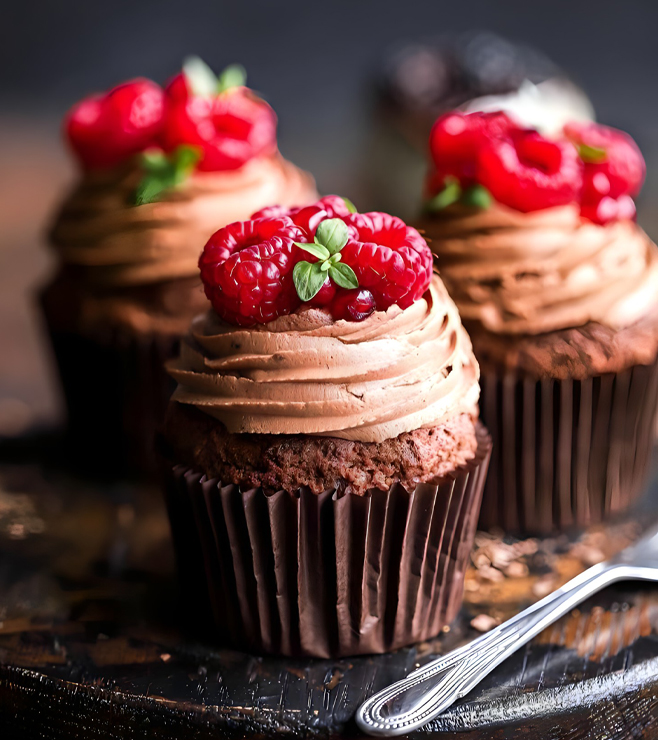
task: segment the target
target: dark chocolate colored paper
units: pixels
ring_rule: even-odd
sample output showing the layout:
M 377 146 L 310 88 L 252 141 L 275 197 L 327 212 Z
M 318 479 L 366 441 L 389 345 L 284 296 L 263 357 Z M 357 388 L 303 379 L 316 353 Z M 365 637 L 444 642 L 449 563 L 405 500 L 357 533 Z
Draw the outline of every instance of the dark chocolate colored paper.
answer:
M 162 422 L 167 405 L 175 384 L 164 369 L 164 363 L 177 352 L 179 338 L 164 336 L 142 337 L 119 331 L 108 332 L 105 336 L 91 337 L 50 328 L 50 337 L 66 401 L 69 446 L 79 465 L 86 465 L 91 469 L 106 469 L 113 474 L 130 472 L 153 473 L 157 468 L 154 441 L 156 430 Z
M 331 490 L 318 496 L 304 489 L 267 495 L 260 489 L 241 492 L 237 486 L 206 479 L 198 472 L 180 465 L 172 470 L 167 488 L 169 510 L 182 579 L 190 592 L 200 586 L 200 574 L 205 573 L 207 592 L 214 617 L 216 639 L 260 652 L 324 657 L 385 652 L 435 636 L 458 612 L 462 599 L 464 574 L 473 540 L 491 448 L 489 434 L 479 426 L 477 457 L 439 485 L 419 484 L 411 494 L 398 484 L 387 491 L 372 490 L 365 496 Z
M 627 508 L 641 492 L 648 473 L 658 398 L 658 367 L 657 363 L 650 366 L 636 366 L 618 374 L 608 374 L 580 381 L 525 378 L 486 370 L 482 374 L 481 416 L 491 433 L 494 445 L 490 470 L 485 489 L 479 526 L 483 528 L 501 527 L 507 532 L 540 534 L 567 527 L 593 524 Z

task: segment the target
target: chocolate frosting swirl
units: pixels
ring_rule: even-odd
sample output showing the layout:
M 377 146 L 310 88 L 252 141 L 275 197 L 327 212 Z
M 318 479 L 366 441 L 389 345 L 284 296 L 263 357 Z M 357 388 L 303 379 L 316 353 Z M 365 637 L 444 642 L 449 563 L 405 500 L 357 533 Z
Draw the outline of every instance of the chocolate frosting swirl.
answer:
M 225 324 L 212 311 L 196 318 L 179 357 L 167 367 L 179 385 L 172 399 L 195 406 L 223 422 L 231 433 L 312 434 L 369 442 L 380 442 L 418 428 L 431 427 L 465 412 L 475 418 L 477 414 L 479 368 L 472 352 L 470 340 L 439 277 L 435 275 L 426 294 L 404 311 L 395 305 L 384 312 L 376 312 L 362 322 L 333 321 L 325 310 L 308 309 L 247 330 Z
M 481 210 L 453 207 L 423 224 L 433 252 L 438 255 L 440 272 L 466 323 L 474 322 L 493 333 L 534 335 L 596 322 L 613 330 L 629 326 L 654 312 L 658 303 L 658 249 L 643 231 L 632 222 L 623 221 L 601 226 L 582 220 L 575 205 L 552 208 L 525 214 L 494 203 L 490 208 Z
M 133 206 L 134 193 L 142 175 L 135 162 L 120 168 L 87 174 L 66 200 L 52 229 L 51 240 L 63 263 L 84 268 L 90 282 L 102 285 L 127 286 L 198 275 L 198 259 L 205 242 L 216 230 L 233 221 L 247 219 L 255 211 L 270 204 L 302 205 L 316 201 L 317 195 L 312 177 L 278 155 L 254 159 L 238 170 L 222 172 L 197 172 L 179 187 L 166 191 L 160 201 L 139 206 Z

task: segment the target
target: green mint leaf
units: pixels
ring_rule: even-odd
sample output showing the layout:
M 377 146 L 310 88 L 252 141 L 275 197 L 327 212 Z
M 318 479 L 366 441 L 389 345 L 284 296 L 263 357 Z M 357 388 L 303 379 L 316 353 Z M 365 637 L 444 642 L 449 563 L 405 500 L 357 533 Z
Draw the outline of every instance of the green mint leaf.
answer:
M 198 56 L 190 56 L 185 59 L 183 65 L 183 73 L 194 96 L 207 97 L 213 97 L 216 95 L 219 83 L 217 77 L 210 67 Z
M 173 179 L 169 179 L 155 175 L 146 175 L 139 184 L 135 194 L 135 204 L 136 206 L 152 203 L 158 200 L 161 193 L 166 189 L 174 185 Z
M 202 153 L 200 148 L 192 145 L 179 145 L 174 152 L 174 161 L 176 169 L 181 173 L 187 175 L 194 168 L 201 158 Z
M 170 163 L 164 151 L 158 148 L 153 148 L 145 150 L 141 154 L 141 164 L 142 168 L 149 172 L 161 172 L 169 169 Z
M 232 88 L 245 86 L 247 77 L 245 68 L 239 64 L 232 64 L 225 68 L 219 76 L 216 88 L 216 92 L 220 94 Z
M 356 213 L 357 211 L 356 207 L 350 199 L 341 196 L 347 208 L 350 213 Z
M 347 226 L 341 219 L 335 218 L 333 219 L 326 219 L 319 224 L 316 231 L 315 237 L 318 242 L 327 248 L 330 254 L 334 254 L 340 251 L 344 247 L 348 240 L 349 234 Z
M 607 151 L 603 148 L 595 147 L 584 144 L 580 144 L 577 148 L 580 157 L 585 163 L 596 164 L 603 162 L 607 159 Z
M 461 195 L 461 188 L 457 180 L 453 178 L 446 178 L 445 187 L 430 200 L 425 204 L 425 209 L 430 212 L 434 212 L 442 210 L 458 201 Z
M 331 256 L 327 248 L 320 244 L 316 243 L 305 243 L 295 242 L 295 245 L 301 249 L 313 255 L 319 259 L 323 261 L 327 259 Z
M 142 205 L 158 201 L 163 192 L 183 183 L 194 169 L 201 155 L 200 150 L 196 147 L 185 145 L 181 145 L 168 156 L 163 152 L 158 150 L 149 150 L 142 155 L 141 163 L 145 173 L 135 193 L 135 205 Z
M 326 273 L 321 270 L 321 263 L 317 262 L 312 264 L 306 261 L 301 261 L 296 264 L 293 271 L 293 281 L 297 292 L 300 298 L 304 302 L 308 302 L 319 292 L 326 278 Z
M 464 191 L 460 201 L 465 205 L 482 209 L 486 209 L 490 207 L 492 202 L 492 198 L 488 189 L 481 185 L 476 184 Z
M 341 263 L 332 264 L 329 269 L 329 276 L 339 287 L 349 289 L 359 288 L 357 277 L 352 268 L 345 263 Z

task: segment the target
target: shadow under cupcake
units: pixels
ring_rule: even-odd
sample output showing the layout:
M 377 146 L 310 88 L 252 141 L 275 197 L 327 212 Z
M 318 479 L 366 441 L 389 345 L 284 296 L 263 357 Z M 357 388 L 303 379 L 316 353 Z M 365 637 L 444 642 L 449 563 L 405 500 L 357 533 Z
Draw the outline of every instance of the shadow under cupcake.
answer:
M 221 225 L 243 218 L 271 203 L 304 204 L 317 198 L 312 178 L 281 157 L 276 146 L 276 116 L 270 107 L 246 88 L 239 68 L 229 68 L 218 79 L 197 59 L 191 59 L 164 90 L 149 80 L 134 80 L 79 102 L 66 117 L 66 137 L 82 167 L 82 177 L 60 208 L 50 235 L 59 263 L 55 276 L 39 295 L 67 402 L 70 448 L 77 462 L 97 472 L 151 471 L 155 464 L 153 438 L 156 426 L 161 422 L 173 385 L 163 369 L 164 361 L 174 355 L 192 317 L 208 306 L 198 276 L 199 247 Z
M 421 224 L 438 260 L 439 269 L 469 331 L 482 371 L 481 415 L 493 435 L 494 449 L 479 526 L 534 533 L 597 522 L 629 507 L 643 490 L 649 467 L 658 394 L 658 249 L 634 222 L 636 197 L 644 178 L 644 162 L 634 142 L 626 134 L 595 124 L 569 124 L 558 138 L 547 139 L 536 132 L 519 128 L 503 114 L 451 114 L 437 121 L 430 142 L 434 164 L 429 180 L 430 209 Z
M 357 214 L 341 199 L 332 195 L 305 209 L 267 209 L 251 222 L 229 225 L 210 238 L 200 262 L 202 279 L 214 309 L 195 319 L 178 357 L 167 366 L 178 383 L 164 427 L 164 447 L 169 463 L 167 499 L 182 579 L 192 597 L 203 572 L 218 638 L 260 652 L 323 657 L 383 652 L 436 635 L 458 613 L 490 451 L 490 438 L 477 419 L 478 367 L 456 309 L 432 268 L 431 254 L 420 234 L 397 219 L 380 213 Z

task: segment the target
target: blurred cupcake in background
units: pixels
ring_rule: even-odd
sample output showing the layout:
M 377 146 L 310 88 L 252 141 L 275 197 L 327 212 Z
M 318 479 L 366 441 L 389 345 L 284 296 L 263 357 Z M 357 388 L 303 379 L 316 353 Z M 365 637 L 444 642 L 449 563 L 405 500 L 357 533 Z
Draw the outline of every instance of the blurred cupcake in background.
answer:
M 574 524 L 586 525 L 627 507 L 642 490 L 648 468 L 658 392 L 658 249 L 635 223 L 635 200 L 645 177 L 644 159 L 634 141 L 625 133 L 593 123 L 573 122 L 552 139 L 522 126 L 503 113 L 452 113 L 439 117 L 430 136 L 432 163 L 428 179 L 426 213 L 421 225 L 437 259 L 440 272 L 470 334 L 482 371 L 481 413 L 494 438 L 494 453 L 482 510 L 481 526 L 501 525 L 508 531 L 545 532 Z
M 192 317 L 206 306 L 197 266 L 200 247 L 217 228 L 271 204 L 304 204 L 317 198 L 312 177 L 284 159 L 277 150 L 276 117 L 270 106 L 245 86 L 244 69 L 230 66 L 218 78 L 199 58 L 191 58 L 164 89 L 147 79 L 136 79 L 81 101 L 71 109 L 65 120 L 66 139 L 81 167 L 80 180 L 64 201 L 49 236 L 58 261 L 56 274 L 40 295 L 67 403 L 68 427 L 76 458 L 93 466 L 103 460 L 114 470 L 151 467 L 153 429 L 160 419 L 173 386 L 163 369 L 163 362 L 173 354 Z
M 536 49 L 509 41 L 490 32 L 471 33 L 442 37 L 435 41 L 404 46 L 389 57 L 378 80 L 368 155 L 364 168 L 364 175 L 371 204 L 408 219 L 416 214 L 422 179 L 426 166 L 426 145 L 432 125 L 439 115 L 456 108 L 469 110 L 509 110 L 526 125 L 543 130 L 558 130 L 569 120 L 591 120 L 594 114 L 590 101 L 559 67 Z
M 179 384 L 169 408 L 164 433 L 172 469 L 168 490 L 170 519 L 184 584 L 206 583 L 215 615 L 216 638 L 255 650 L 290 655 L 333 656 L 382 652 L 435 636 L 460 610 L 466 565 L 473 542 L 491 441 L 478 419 L 478 368 L 456 308 L 432 267 L 432 254 L 419 232 L 385 213 L 358 213 L 340 197 L 330 196 L 304 209 L 265 209 L 249 221 L 231 224 L 210 237 L 200 261 L 201 275 L 212 309 L 194 319 L 179 356 L 167 366 Z

